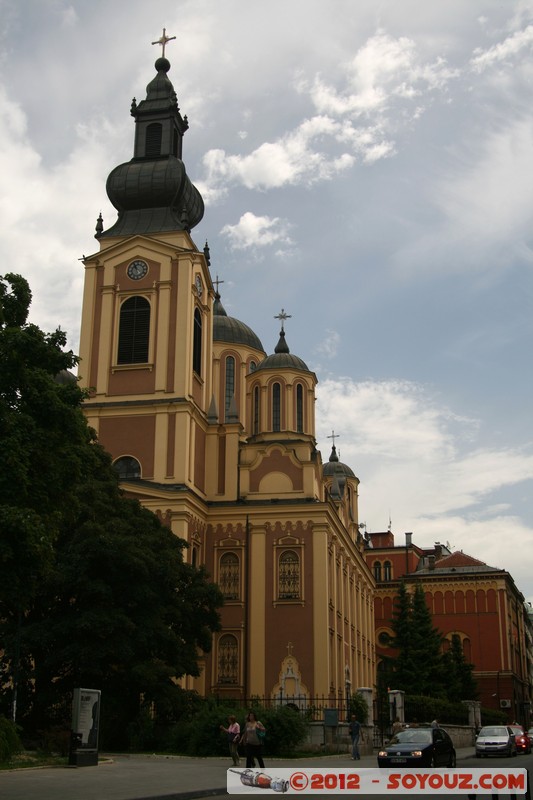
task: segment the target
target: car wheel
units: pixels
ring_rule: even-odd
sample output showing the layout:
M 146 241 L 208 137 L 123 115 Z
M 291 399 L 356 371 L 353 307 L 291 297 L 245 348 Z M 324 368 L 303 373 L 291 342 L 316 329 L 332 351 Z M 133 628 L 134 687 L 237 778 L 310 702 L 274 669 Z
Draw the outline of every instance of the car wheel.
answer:
M 476 753 L 476 758 L 480 759 L 482 757 L 481 753 Z
M 450 758 L 447 766 L 450 768 L 455 768 L 456 766 L 456 754 L 454 751 L 450 754 Z

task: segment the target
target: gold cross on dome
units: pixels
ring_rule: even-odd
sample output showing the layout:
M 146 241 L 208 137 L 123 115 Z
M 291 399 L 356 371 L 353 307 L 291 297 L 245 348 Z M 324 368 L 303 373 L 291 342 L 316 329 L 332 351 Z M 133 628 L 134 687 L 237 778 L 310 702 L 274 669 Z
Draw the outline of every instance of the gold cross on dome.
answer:
M 177 38 L 174 36 L 170 37 L 166 36 L 166 28 L 163 28 L 163 33 L 161 37 L 156 41 L 152 42 L 152 45 L 156 45 L 158 44 L 162 46 L 162 57 L 165 57 L 165 47 L 168 42 Z
M 275 319 L 279 319 L 281 322 L 281 330 L 284 331 L 284 321 L 292 317 L 292 315 L 287 315 L 282 307 L 280 314 L 274 316 Z

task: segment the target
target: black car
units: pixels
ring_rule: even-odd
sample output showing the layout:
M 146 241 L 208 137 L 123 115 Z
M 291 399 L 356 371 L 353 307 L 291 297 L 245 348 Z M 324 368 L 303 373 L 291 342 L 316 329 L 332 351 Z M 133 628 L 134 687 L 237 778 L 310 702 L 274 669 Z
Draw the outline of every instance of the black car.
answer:
M 444 729 L 427 726 L 408 727 L 396 733 L 388 743 L 385 749 L 380 750 L 378 754 L 378 766 L 387 768 L 420 766 L 427 767 L 445 766 L 453 769 L 456 765 L 456 752 L 449 734 Z

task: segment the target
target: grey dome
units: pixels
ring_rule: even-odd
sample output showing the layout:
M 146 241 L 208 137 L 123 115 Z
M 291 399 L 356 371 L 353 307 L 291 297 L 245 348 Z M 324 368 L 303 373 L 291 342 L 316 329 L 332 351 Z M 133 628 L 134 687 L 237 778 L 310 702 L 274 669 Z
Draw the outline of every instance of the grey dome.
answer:
M 309 369 L 302 359 L 290 353 L 289 348 L 286 342 L 283 328 L 280 333 L 280 338 L 273 354 L 267 356 L 256 368 L 255 372 L 266 369 L 270 370 L 293 369 L 309 372 Z
M 217 293 L 215 297 L 215 302 L 213 308 L 213 340 L 226 343 L 246 346 L 264 353 L 264 349 L 260 340 L 250 327 L 239 320 L 228 316 L 220 300 L 220 295 Z
M 351 468 L 342 462 L 339 461 L 337 454 L 335 445 L 333 445 L 331 454 L 328 462 L 323 465 L 323 477 L 331 477 L 335 476 L 340 477 L 357 478 Z

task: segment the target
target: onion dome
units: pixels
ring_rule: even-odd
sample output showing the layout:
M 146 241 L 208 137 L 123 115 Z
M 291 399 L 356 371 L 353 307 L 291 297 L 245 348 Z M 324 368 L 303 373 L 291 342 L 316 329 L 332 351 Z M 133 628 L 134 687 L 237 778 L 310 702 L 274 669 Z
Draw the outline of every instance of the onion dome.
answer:
M 268 369 L 269 370 L 292 369 L 309 372 L 310 370 L 302 359 L 295 355 L 291 354 L 285 338 L 285 332 L 282 327 L 280 333 L 280 338 L 273 354 L 266 357 L 256 368 L 255 372 Z
M 174 87 L 166 75 L 171 65 L 164 56 L 155 61 L 156 77 L 148 84 L 146 99 L 137 104 L 134 98 L 130 111 L 135 120 L 135 134 L 134 157 L 128 162 L 117 166 L 109 175 L 106 188 L 109 199 L 118 212 L 118 221 L 106 231 L 97 228 L 96 238 L 141 234 L 190 229 L 199 223 L 203 216 L 204 206 L 201 195 L 188 178 L 182 159 L 182 138 L 188 127 L 187 117 L 181 117 Z
M 244 323 L 234 318 L 228 316 L 220 300 L 220 294 L 216 291 L 213 309 L 213 340 L 230 344 L 241 345 L 263 352 L 264 348 L 260 340 L 250 327 Z
M 356 480 L 356 476 L 350 467 L 340 461 L 337 454 L 335 445 L 333 445 L 331 454 L 327 463 L 323 465 L 323 477 L 336 477 L 340 479 L 352 478 Z

